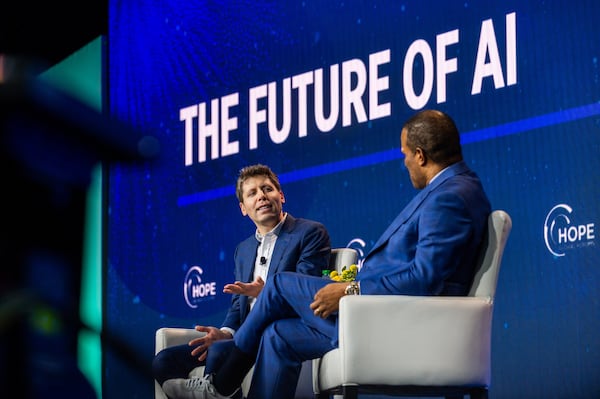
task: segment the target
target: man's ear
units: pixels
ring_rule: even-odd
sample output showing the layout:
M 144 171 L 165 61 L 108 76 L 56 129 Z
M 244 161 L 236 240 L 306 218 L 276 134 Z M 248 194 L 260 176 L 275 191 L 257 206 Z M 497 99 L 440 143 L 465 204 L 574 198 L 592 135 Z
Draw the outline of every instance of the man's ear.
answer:
M 243 216 L 247 216 L 248 214 L 246 209 L 243 203 L 241 201 L 239 204 L 241 212 Z
M 281 203 L 285 203 L 285 197 L 283 191 L 280 190 L 280 193 Z
M 422 166 L 426 165 L 427 161 L 427 157 L 424 151 L 419 147 L 417 147 L 415 151 L 415 160 L 417 161 L 420 166 Z

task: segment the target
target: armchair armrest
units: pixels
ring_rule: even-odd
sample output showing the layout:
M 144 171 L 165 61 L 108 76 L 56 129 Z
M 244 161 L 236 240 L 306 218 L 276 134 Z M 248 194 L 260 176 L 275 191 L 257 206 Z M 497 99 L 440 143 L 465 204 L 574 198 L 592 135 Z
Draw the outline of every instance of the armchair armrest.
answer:
M 470 385 L 490 384 L 490 361 L 492 302 L 490 298 L 476 297 L 452 297 L 386 296 L 344 296 L 340 302 L 339 333 L 339 354 L 346 381 L 400 385 Z M 436 379 L 438 375 L 444 375 L 447 380 L 441 381 Z
M 184 344 L 187 344 L 191 339 L 203 336 L 207 333 L 195 331 L 195 329 L 187 328 L 178 328 L 164 327 L 158 329 L 155 334 L 155 355 L 161 350 L 167 347 Z

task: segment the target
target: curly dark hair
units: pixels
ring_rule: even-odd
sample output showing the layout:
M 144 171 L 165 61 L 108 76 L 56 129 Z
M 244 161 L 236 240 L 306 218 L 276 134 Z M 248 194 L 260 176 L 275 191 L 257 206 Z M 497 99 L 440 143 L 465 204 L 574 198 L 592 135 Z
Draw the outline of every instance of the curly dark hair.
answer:
M 253 165 L 247 166 L 241 169 L 239 173 L 236 185 L 236 196 L 240 203 L 243 202 L 243 192 L 242 187 L 244 182 L 248 179 L 252 177 L 261 176 L 266 176 L 274 185 L 277 190 L 281 192 L 281 187 L 278 176 L 267 166 L 262 164 Z

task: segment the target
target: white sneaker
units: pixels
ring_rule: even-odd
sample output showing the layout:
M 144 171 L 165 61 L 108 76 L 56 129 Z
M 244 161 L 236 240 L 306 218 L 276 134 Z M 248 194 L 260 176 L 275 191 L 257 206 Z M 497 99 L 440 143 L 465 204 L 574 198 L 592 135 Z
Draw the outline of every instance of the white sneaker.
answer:
M 215 388 L 212 382 L 212 375 L 208 375 L 203 377 L 194 377 L 187 379 L 180 378 L 167 380 L 163 383 L 162 388 L 165 394 L 172 399 L 227 399 L 231 396 L 225 396 L 218 393 Z

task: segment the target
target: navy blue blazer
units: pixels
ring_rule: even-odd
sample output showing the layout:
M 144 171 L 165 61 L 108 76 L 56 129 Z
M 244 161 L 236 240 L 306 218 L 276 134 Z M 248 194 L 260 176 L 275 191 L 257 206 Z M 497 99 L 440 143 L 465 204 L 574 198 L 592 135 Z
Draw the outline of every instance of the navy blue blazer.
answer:
M 478 177 L 465 163 L 461 161 L 449 167 L 416 195 L 400 213 L 378 240 L 366 257 L 356 279 L 360 281 L 361 294 L 446 295 L 466 295 L 472 282 L 477 253 L 486 228 L 491 206 Z
M 322 276 L 322 270 L 328 269 L 328 265 L 331 251 L 331 246 L 329 234 L 324 225 L 318 222 L 301 218 L 295 218 L 288 213 L 274 247 L 267 278 L 278 272 L 289 271 L 316 276 Z M 249 282 L 253 281 L 253 275 L 259 243 L 253 234 L 238 245 L 234 253 L 235 273 L 235 281 Z M 248 296 L 233 294 L 231 304 L 222 326 L 231 328 L 237 331 L 249 312 Z

